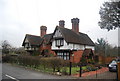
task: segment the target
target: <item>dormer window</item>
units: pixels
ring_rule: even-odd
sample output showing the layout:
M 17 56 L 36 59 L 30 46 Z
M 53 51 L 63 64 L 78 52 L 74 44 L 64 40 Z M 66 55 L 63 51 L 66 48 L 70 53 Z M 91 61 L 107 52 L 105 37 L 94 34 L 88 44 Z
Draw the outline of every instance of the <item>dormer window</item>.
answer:
M 64 45 L 64 41 L 63 38 L 58 38 L 60 39 L 55 39 L 56 45 L 57 46 L 59 47 Z

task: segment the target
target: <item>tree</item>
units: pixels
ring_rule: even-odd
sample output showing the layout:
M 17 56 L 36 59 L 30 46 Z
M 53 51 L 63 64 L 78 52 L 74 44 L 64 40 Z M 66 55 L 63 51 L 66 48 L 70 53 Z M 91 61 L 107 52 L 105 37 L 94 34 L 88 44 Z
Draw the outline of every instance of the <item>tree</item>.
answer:
M 103 42 L 103 38 L 99 39 L 97 39 L 97 43 L 95 43 L 95 52 L 98 53 L 102 53 L 103 51 L 103 44 L 104 46 Z
M 101 20 L 100 18 L 100 21 L 98 23 L 101 29 L 107 29 L 109 31 L 113 29 L 120 28 L 120 1 L 118 2 L 104 2 L 103 6 L 101 7 L 99 12 Z
M 112 47 L 109 43 L 106 42 L 108 41 L 106 41 L 102 38 L 98 39 L 97 38 L 97 43 L 95 43 L 95 52 L 101 55 L 106 57 L 110 56 L 117 57 L 115 56 L 120 56 L 119 53 L 119 49 L 120 47 L 114 46 L 116 47 Z
M 11 46 L 7 40 L 4 40 L 4 42 L 3 40 L 1 44 L 2 48 L 2 54 L 9 54 L 9 52 L 11 48 Z
M 104 55 L 106 48 L 110 48 L 110 45 L 102 38 L 98 39 L 97 38 L 97 43 L 95 43 L 95 52 L 98 53 L 102 54 L 104 57 L 103 53 Z

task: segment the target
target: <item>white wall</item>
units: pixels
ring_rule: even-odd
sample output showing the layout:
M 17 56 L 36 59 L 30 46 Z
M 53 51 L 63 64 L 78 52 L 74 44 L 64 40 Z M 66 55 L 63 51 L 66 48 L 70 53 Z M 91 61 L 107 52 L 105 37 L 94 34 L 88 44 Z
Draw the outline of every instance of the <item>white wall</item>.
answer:
M 58 30 L 57 29 L 53 37 L 62 37 L 62 35 L 60 31 Z
M 25 43 L 28 43 L 29 42 L 27 38 L 25 39 Z
M 52 50 L 62 50 L 60 49 L 64 50 L 63 49 L 67 50 L 67 49 L 71 50 L 75 49 L 76 50 L 84 50 L 85 48 L 89 48 L 93 50 L 94 50 L 94 46 L 88 46 L 77 44 L 73 44 L 71 43 L 67 44 L 67 43 L 64 39 L 64 46 L 59 47 L 61 48 L 56 47 L 55 39 L 52 43 Z
M 94 46 L 90 46 L 86 45 L 85 48 L 88 48 L 89 50 L 89 48 L 93 50 L 95 50 L 95 47 Z
M 25 50 L 34 50 L 34 48 L 33 48 L 30 47 L 30 48 L 27 49 L 26 47 Z

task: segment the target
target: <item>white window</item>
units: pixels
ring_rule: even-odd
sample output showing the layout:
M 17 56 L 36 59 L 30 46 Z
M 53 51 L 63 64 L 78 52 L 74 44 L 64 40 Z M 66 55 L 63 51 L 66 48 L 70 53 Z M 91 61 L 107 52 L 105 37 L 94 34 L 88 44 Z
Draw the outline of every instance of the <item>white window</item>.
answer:
M 56 46 L 63 46 L 64 44 L 64 40 L 62 39 L 57 39 L 55 40 L 56 42 Z

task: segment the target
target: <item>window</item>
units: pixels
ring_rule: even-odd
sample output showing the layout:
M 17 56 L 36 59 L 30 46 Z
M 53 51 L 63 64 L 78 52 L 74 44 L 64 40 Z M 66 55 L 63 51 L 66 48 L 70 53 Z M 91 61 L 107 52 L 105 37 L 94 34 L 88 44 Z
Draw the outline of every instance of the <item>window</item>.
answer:
M 28 48 L 30 47 L 30 44 L 29 43 L 25 43 L 25 47 Z
M 62 39 L 56 39 L 55 42 L 56 42 L 56 46 L 63 46 L 64 44 L 64 40 Z
M 69 60 L 70 56 L 69 58 L 69 52 L 58 52 L 57 54 L 58 58 L 61 58 L 65 60 Z
M 64 53 L 64 58 L 62 59 L 67 60 L 66 53 Z

